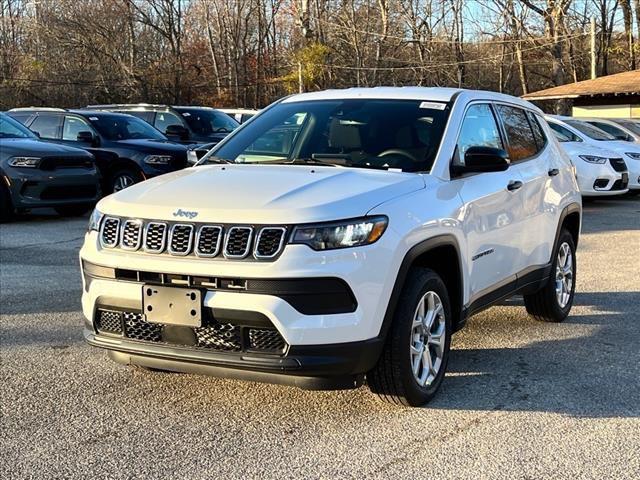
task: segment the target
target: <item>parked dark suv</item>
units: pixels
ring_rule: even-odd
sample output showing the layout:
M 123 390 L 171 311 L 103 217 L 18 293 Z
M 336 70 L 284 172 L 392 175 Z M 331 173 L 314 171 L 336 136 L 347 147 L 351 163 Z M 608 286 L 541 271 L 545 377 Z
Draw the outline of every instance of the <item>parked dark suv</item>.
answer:
M 91 105 L 86 108 L 94 110 L 106 110 L 116 112 L 128 113 L 144 120 L 166 135 L 171 140 L 190 144 L 197 143 L 216 144 L 239 126 L 238 122 L 226 114 L 211 107 L 195 106 L 175 106 L 140 104 L 119 104 L 115 105 Z
M 143 121 L 131 115 L 101 111 L 29 108 L 9 110 L 8 114 L 28 127 L 42 138 L 48 141 L 82 148 L 92 153 L 103 178 L 103 192 L 110 193 L 120 190 L 140 181 L 186 167 L 187 146 L 173 142 Z
M 92 155 L 84 150 L 49 143 L 39 140 L 37 136 L 21 124 L 4 114 L 0 113 L 0 220 L 5 221 L 11 218 L 14 212 L 33 208 L 52 207 L 61 215 L 80 215 L 86 213 L 100 197 L 99 176 Z

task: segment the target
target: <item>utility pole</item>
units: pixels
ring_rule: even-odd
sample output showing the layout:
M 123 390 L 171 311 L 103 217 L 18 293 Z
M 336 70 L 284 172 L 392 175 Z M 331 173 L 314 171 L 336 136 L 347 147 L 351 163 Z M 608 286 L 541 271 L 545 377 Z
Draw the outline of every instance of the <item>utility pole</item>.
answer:
M 299 19 L 303 41 L 303 50 L 308 44 L 309 40 L 312 36 L 312 32 L 310 28 L 309 5 L 309 0 L 301 0 L 300 19 Z M 303 67 L 302 60 L 298 60 L 298 71 L 299 91 L 300 93 L 304 92 Z
M 596 22 L 595 17 L 591 17 L 590 30 L 590 43 L 591 65 L 591 79 L 595 79 L 597 77 L 596 68 Z

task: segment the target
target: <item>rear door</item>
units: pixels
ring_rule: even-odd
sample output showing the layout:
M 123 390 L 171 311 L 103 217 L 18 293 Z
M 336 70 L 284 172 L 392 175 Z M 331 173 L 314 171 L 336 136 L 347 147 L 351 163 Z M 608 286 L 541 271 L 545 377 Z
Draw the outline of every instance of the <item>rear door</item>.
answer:
M 515 281 L 522 249 L 520 243 L 522 238 L 519 234 L 519 220 L 522 215 L 523 206 L 519 189 L 511 190 L 509 186 L 523 181 L 518 173 L 510 167 L 506 171 L 498 172 L 467 174 L 451 180 L 457 187 L 463 202 L 464 219 L 462 223 L 467 241 L 467 253 L 469 273 L 469 291 L 471 303 L 481 297 L 502 287 L 508 288 L 509 284 Z M 458 137 L 453 164 L 463 164 L 465 151 L 472 146 L 487 146 L 506 149 L 493 108 L 489 103 L 473 103 L 467 107 Z
M 44 140 L 59 141 L 61 136 L 62 115 L 55 113 L 44 113 L 40 112 L 35 117 L 29 126 L 29 128 L 40 136 L 40 138 Z
M 522 272 L 549 263 L 556 227 L 555 219 L 557 214 L 555 206 L 560 197 L 554 198 L 551 187 L 552 177 L 560 171 L 554 163 L 553 150 L 549 148 L 547 139 L 534 114 L 516 106 L 497 104 L 496 108 L 504 130 L 508 145 L 508 150 L 512 164 L 511 169 L 519 174 L 523 183 L 520 194 L 523 204 L 522 216 L 517 220 L 522 254 L 516 259 L 518 272 Z

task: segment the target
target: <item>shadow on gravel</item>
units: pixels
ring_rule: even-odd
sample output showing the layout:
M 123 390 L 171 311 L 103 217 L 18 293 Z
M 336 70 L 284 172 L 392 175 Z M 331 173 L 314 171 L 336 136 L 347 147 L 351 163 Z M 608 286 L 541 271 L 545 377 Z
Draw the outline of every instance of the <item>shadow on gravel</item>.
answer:
M 592 315 L 570 315 L 563 324 L 592 325 L 594 330 L 591 335 L 575 338 L 536 342 L 525 347 L 515 348 L 462 349 L 452 350 L 447 377 L 439 396 L 429 407 L 451 409 L 526 411 L 552 412 L 581 417 L 640 417 L 640 400 L 638 386 L 640 371 L 640 351 L 637 342 L 640 337 L 640 327 L 636 320 L 637 309 L 640 304 L 640 292 L 582 292 L 576 294 L 575 306 L 594 306 L 600 313 Z M 502 304 L 509 306 L 522 306 L 522 297 L 515 297 Z

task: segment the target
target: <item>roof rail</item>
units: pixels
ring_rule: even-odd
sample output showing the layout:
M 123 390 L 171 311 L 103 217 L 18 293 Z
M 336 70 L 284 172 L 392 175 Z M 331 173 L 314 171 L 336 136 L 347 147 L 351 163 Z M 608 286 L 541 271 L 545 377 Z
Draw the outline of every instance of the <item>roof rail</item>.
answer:
M 31 111 L 35 110 L 44 111 L 48 111 L 63 112 L 67 110 L 62 108 L 48 107 L 36 107 L 32 106 L 30 107 L 19 107 L 8 110 L 9 112 L 26 111 Z
M 169 105 L 160 104 L 138 103 L 134 103 L 128 104 L 122 103 L 124 104 L 108 104 L 88 105 L 83 108 L 88 109 L 105 109 L 125 107 L 143 107 L 164 108 L 169 108 Z

